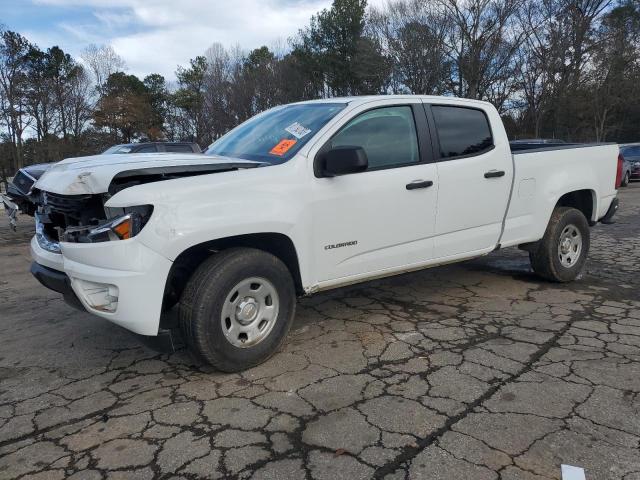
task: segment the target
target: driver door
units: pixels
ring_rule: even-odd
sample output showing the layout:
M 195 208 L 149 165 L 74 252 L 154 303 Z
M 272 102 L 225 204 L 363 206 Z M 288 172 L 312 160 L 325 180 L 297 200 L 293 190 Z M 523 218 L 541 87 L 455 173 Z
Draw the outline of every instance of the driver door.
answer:
M 342 146 L 358 146 L 364 148 L 369 163 L 367 171 L 328 178 L 313 178 L 313 247 L 320 286 L 343 283 L 377 272 L 383 275 L 388 271 L 429 261 L 433 257 L 437 188 L 437 166 L 433 162 L 425 113 L 420 101 L 401 103 L 386 100 L 363 106 L 353 112 L 337 131 L 324 142 L 322 150 Z

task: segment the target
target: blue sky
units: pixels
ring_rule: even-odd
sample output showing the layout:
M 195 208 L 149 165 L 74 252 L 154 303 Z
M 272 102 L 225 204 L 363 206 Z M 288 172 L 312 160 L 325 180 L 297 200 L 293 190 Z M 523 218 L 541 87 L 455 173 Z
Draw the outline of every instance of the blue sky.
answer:
M 171 80 L 177 65 L 187 65 L 189 59 L 201 54 L 212 44 L 218 42 L 228 48 L 240 45 L 244 50 L 264 45 L 273 46 L 286 45 L 286 40 L 307 24 L 311 15 L 331 5 L 331 0 L 0 0 L 0 24 L 19 32 L 43 49 L 56 45 L 76 57 L 89 44 L 110 44 L 125 61 L 129 72 L 142 76 L 151 73 L 161 73 Z M 386 0 L 373 0 L 369 3 L 381 4 Z

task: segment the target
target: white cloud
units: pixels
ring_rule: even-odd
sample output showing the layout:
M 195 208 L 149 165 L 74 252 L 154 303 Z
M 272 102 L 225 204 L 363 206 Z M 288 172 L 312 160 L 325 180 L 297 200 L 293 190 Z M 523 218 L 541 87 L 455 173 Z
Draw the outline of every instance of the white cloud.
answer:
M 118 13 L 107 11 L 98 10 L 93 13 L 94 17 L 97 19 L 110 29 L 114 29 L 119 28 L 133 24 L 134 20 L 130 14 L 124 13 Z
M 122 56 L 133 71 L 146 72 L 153 70 L 170 77 L 178 64 L 184 65 L 188 63 L 189 59 L 201 54 L 214 42 L 218 42 L 228 47 L 237 44 L 246 49 L 254 48 L 265 44 L 270 46 L 280 40 L 287 39 L 308 23 L 310 16 L 325 6 L 327 2 L 323 0 L 294 5 L 281 5 L 275 2 L 270 2 L 251 0 L 237 0 L 233 2 L 216 2 L 203 6 L 201 1 L 193 0 L 182 0 L 180 10 L 176 11 L 175 4 L 157 0 L 135 7 L 134 11 L 141 24 L 149 26 L 140 32 L 114 38 L 111 43 L 116 51 Z
M 171 79 L 177 65 L 187 65 L 189 59 L 202 54 L 214 41 L 229 47 L 238 45 L 247 50 L 264 45 L 271 46 L 292 36 L 307 25 L 311 16 L 331 4 L 331 0 L 34 0 L 34 3 L 51 7 L 86 7 L 93 11 L 93 23 L 74 24 L 69 22 L 59 25 L 70 37 L 74 45 L 67 45 L 63 41 L 61 47 L 76 54 L 89 43 L 102 43 L 111 44 L 117 53 L 123 57 L 131 73 L 142 76 L 154 72 L 160 73 Z M 380 5 L 387 0 L 372 0 L 373 5 Z

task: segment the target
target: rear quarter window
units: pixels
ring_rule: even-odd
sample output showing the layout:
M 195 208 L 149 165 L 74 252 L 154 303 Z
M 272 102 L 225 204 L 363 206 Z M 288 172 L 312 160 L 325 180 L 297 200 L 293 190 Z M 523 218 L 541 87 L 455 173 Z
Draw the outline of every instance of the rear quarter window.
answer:
M 482 110 L 464 107 L 435 105 L 431 107 L 433 114 L 440 147 L 440 158 L 445 159 L 478 155 L 492 149 L 494 145 L 488 118 Z

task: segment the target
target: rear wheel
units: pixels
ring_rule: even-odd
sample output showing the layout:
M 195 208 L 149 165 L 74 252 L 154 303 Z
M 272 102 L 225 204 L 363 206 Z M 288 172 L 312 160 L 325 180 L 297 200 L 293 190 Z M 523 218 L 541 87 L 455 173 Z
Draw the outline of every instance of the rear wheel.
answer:
M 627 171 L 621 183 L 621 186 L 624 187 L 628 186 L 628 185 L 630 182 L 630 173 Z
M 235 248 L 216 254 L 201 265 L 188 282 L 180 302 L 180 322 L 184 337 L 191 350 L 204 360 L 220 370 L 230 372 L 244 370 L 265 361 L 281 346 L 291 326 L 295 310 L 295 290 L 293 281 L 287 268 L 277 257 L 260 250 L 245 248 Z
M 544 236 L 540 241 L 535 249 L 530 252 L 530 259 L 532 267 L 536 274 L 548 280 L 558 282 L 566 282 L 573 281 L 582 271 L 588 254 L 590 243 L 590 232 L 588 223 L 583 213 L 574 208 L 564 207 L 558 207 L 553 212 Z

